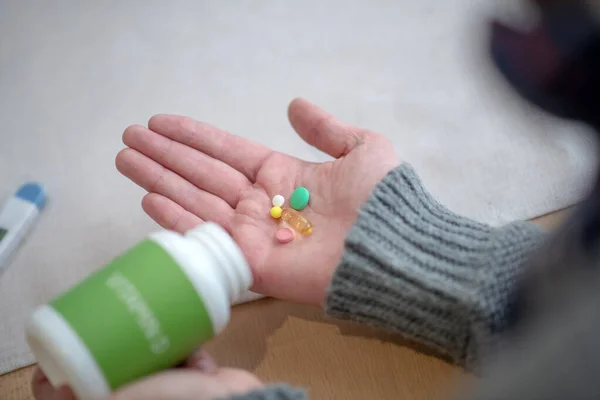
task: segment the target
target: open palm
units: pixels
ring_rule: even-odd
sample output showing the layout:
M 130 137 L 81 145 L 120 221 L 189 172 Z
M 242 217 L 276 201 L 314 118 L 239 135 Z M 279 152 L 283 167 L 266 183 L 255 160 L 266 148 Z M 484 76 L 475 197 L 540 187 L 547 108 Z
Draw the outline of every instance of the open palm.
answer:
M 305 141 L 336 159 L 325 163 L 311 163 L 274 151 L 262 145 L 222 131 L 215 127 L 180 116 L 158 115 L 150 119 L 148 128 L 136 125 L 126 129 L 122 138 L 127 147 L 117 155 L 116 164 L 119 171 L 149 192 L 142 201 L 144 211 L 164 228 L 183 232 L 205 221 L 213 221 L 227 229 L 243 251 L 253 271 L 254 283 L 252 290 L 266 295 L 300 302 L 319 303 L 323 300 L 334 270 L 343 251 L 344 237 L 373 188 L 398 161 L 390 142 L 381 135 L 344 124 L 306 100 L 296 99 L 289 106 L 289 118 L 292 126 Z M 297 186 L 307 187 L 311 194 L 310 204 L 301 212 L 313 223 L 313 233 L 307 236 L 297 235 L 297 239 L 289 244 L 279 244 L 273 238 L 279 222 L 270 217 L 271 198 L 278 193 L 287 198 Z

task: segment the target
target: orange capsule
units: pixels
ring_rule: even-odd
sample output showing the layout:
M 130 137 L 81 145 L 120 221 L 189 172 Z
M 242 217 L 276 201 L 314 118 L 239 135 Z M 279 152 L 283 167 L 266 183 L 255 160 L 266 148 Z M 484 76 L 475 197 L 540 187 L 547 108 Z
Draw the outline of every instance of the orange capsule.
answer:
M 305 235 L 312 233 L 312 226 L 311 222 L 307 219 L 299 212 L 293 209 L 285 208 L 287 209 L 282 210 L 281 219 L 289 225 L 298 232 Z

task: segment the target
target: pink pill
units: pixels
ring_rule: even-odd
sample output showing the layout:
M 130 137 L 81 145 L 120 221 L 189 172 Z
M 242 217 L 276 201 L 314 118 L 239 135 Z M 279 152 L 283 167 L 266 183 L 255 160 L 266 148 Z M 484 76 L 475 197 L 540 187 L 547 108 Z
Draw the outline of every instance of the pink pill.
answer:
M 293 230 L 290 228 L 285 227 L 287 228 L 281 228 L 277 230 L 275 236 L 278 242 L 283 244 L 291 242 L 294 238 L 295 235 Z

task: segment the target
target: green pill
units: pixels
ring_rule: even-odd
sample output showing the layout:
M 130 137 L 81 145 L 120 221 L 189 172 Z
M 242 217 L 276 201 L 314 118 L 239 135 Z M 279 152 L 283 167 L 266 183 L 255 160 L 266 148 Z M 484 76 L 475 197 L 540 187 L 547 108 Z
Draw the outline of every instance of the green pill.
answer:
M 290 198 L 290 206 L 294 209 L 299 211 L 305 208 L 308 203 L 310 198 L 310 194 L 308 190 L 304 187 L 297 187 L 293 192 Z

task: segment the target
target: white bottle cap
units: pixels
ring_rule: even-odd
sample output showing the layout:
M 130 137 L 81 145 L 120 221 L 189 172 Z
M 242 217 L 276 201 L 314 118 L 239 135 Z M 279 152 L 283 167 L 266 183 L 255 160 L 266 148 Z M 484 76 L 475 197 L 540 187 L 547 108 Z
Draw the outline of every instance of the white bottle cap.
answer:
M 225 284 L 227 288 L 228 297 L 231 304 L 237 302 L 247 291 L 252 284 L 253 280 L 251 270 L 241 250 L 229 234 L 223 228 L 216 224 L 212 223 L 206 223 L 186 232 L 185 236 L 197 239 L 208 248 L 221 267 Z

